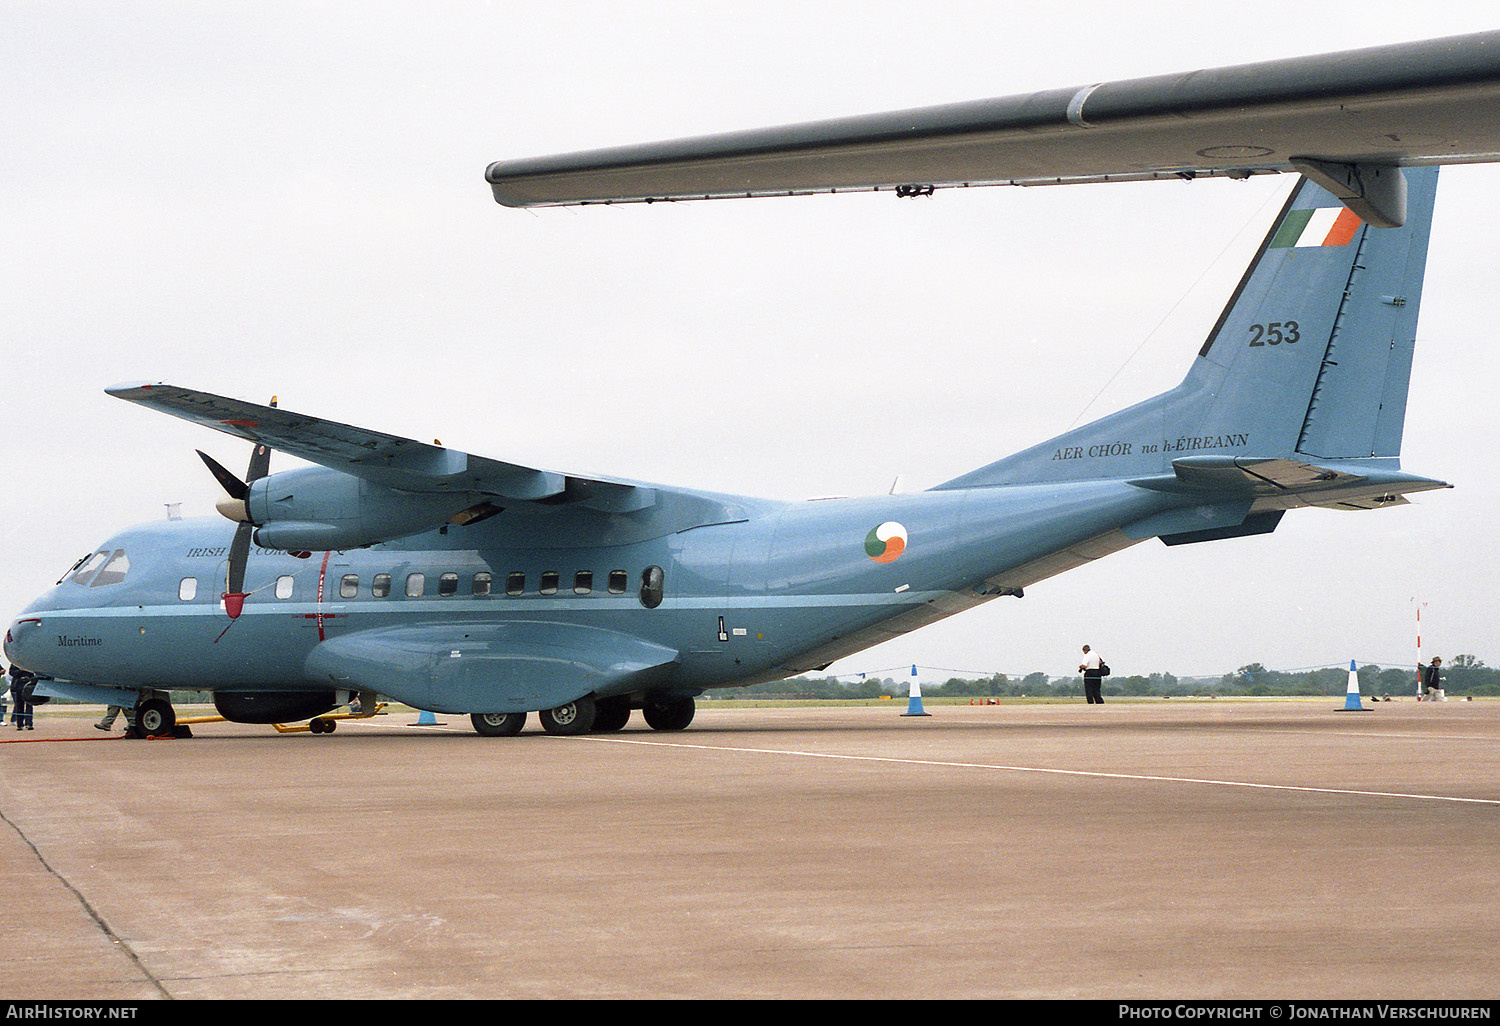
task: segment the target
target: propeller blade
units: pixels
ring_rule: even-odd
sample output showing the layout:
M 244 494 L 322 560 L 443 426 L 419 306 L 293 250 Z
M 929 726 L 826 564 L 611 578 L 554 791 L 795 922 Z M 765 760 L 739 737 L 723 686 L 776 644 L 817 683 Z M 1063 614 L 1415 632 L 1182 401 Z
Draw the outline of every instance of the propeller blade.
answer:
M 243 523 L 237 527 L 229 556 L 226 583 L 226 591 L 231 594 L 243 594 L 245 568 L 254 526 L 248 523 Z
M 244 590 L 244 579 L 250 546 L 255 525 L 250 522 L 247 501 L 250 484 L 268 474 L 271 448 L 263 443 L 257 443 L 252 453 L 245 480 L 241 481 L 221 465 L 200 450 L 198 454 L 234 502 L 227 505 L 221 502 L 218 506 L 220 512 L 231 519 L 239 521 L 228 557 L 225 591 L 222 596 L 228 616 L 234 621 L 241 614 L 247 595 Z M 273 396 L 269 405 L 274 408 L 278 401 Z
M 249 466 L 247 470 L 246 479 L 247 485 L 267 475 L 271 450 L 269 446 L 264 444 L 257 444 L 253 451 Z
M 226 580 L 226 589 L 222 597 L 225 603 L 225 609 L 231 620 L 236 619 L 242 611 L 246 596 L 244 590 L 244 576 L 248 553 L 254 526 L 247 522 L 239 525 L 236 530 L 229 555 Z
M 246 476 L 246 484 L 252 483 L 268 473 L 271 447 L 263 443 L 258 443 L 253 450 Z M 278 402 L 277 397 L 273 396 L 270 401 L 269 406 L 275 408 Z
M 238 478 L 207 454 L 200 450 L 196 450 L 198 454 L 215 478 L 230 497 L 239 501 L 244 501 L 248 493 L 248 484 Z

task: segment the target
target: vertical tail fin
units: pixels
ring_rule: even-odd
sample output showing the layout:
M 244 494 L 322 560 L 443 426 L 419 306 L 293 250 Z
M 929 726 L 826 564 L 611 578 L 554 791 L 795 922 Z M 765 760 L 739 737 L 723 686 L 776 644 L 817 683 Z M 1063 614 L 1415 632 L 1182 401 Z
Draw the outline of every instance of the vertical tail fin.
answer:
M 1330 193 L 1305 178 L 1298 183 L 1179 387 L 939 486 L 943 488 L 1152 475 L 1169 471 L 1173 460 L 1189 455 L 1332 460 L 1395 456 L 1399 453 L 1437 175 L 1435 167 L 1406 169 L 1409 217 L 1402 228 L 1376 228 L 1363 222 Z

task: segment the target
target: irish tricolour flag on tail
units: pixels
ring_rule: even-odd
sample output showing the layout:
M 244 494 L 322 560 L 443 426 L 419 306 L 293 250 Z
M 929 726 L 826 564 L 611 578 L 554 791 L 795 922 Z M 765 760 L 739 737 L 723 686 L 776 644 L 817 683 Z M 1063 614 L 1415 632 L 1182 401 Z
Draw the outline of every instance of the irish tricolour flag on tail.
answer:
M 1350 242 L 1361 224 L 1360 218 L 1347 208 L 1340 207 L 1293 210 L 1288 212 L 1270 244 L 1270 248 L 1341 246 Z

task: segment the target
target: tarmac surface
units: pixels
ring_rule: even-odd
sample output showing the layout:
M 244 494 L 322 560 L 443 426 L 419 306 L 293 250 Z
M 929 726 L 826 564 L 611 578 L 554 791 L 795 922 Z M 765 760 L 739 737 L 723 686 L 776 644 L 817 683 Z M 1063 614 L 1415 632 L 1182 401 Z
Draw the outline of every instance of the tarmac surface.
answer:
M 636 719 L 620 734 L 554 739 L 532 724 L 517 738 L 480 738 L 462 716 L 421 727 L 406 710 L 314 735 L 225 722 L 195 726 L 193 740 L 127 741 L 94 730 L 88 709 L 42 707 L 34 732 L 0 732 L 0 881 L 10 899 L 0 923 L 0 997 L 11 999 L 402 998 L 655 998 L 1492 999 L 1500 996 L 1500 702 L 1382 703 L 1344 713 L 1342 698 L 1284 702 L 1166 701 L 984 706 L 927 705 L 928 718 L 901 717 L 905 706 L 740 709 L 703 702 L 689 731 L 653 733 Z

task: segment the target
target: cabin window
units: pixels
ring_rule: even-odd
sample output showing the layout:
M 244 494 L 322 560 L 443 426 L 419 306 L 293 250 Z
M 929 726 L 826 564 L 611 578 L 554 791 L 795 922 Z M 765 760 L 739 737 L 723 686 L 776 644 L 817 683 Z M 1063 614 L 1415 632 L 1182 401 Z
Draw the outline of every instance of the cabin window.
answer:
M 359 578 L 357 574 L 347 574 L 342 576 L 340 584 L 340 597 L 346 599 L 357 598 L 359 587 Z
M 648 566 L 642 574 L 639 600 L 643 606 L 649 609 L 653 609 L 660 605 L 663 597 L 664 585 L 664 572 L 659 566 Z
M 458 573 L 446 572 L 440 575 L 439 588 L 439 596 L 448 597 L 456 595 L 458 588 Z
M 574 586 L 573 590 L 575 594 L 583 595 L 591 593 L 593 586 L 593 572 L 580 570 L 575 573 Z
M 182 601 L 191 601 L 196 597 L 198 585 L 197 579 L 192 577 L 182 578 L 179 587 L 179 599 Z
M 425 589 L 425 576 L 421 573 L 413 573 L 406 576 L 405 593 L 407 597 L 412 598 L 422 597 Z
M 291 598 L 293 594 L 295 578 L 290 575 L 284 575 L 277 578 L 275 586 L 275 597 L 282 600 Z
M 471 593 L 477 597 L 483 597 L 491 594 L 492 586 L 492 575 L 487 572 L 480 572 L 473 575 Z
M 526 585 L 526 573 L 518 571 L 509 573 L 506 580 L 506 594 L 510 596 L 518 596 L 525 593 Z
M 376 574 L 372 580 L 372 597 L 381 598 L 389 596 L 391 589 L 391 583 L 392 579 L 390 574 L 383 573 L 381 574 Z
M 89 587 L 109 586 L 123 581 L 129 569 L 129 559 L 123 549 L 116 549 L 89 583 Z
M 607 585 L 609 594 L 620 595 L 624 594 L 628 586 L 628 573 L 624 570 L 617 569 L 610 572 Z
M 560 574 L 556 571 L 546 571 L 542 573 L 539 591 L 540 594 L 549 596 L 555 595 L 558 589 Z

